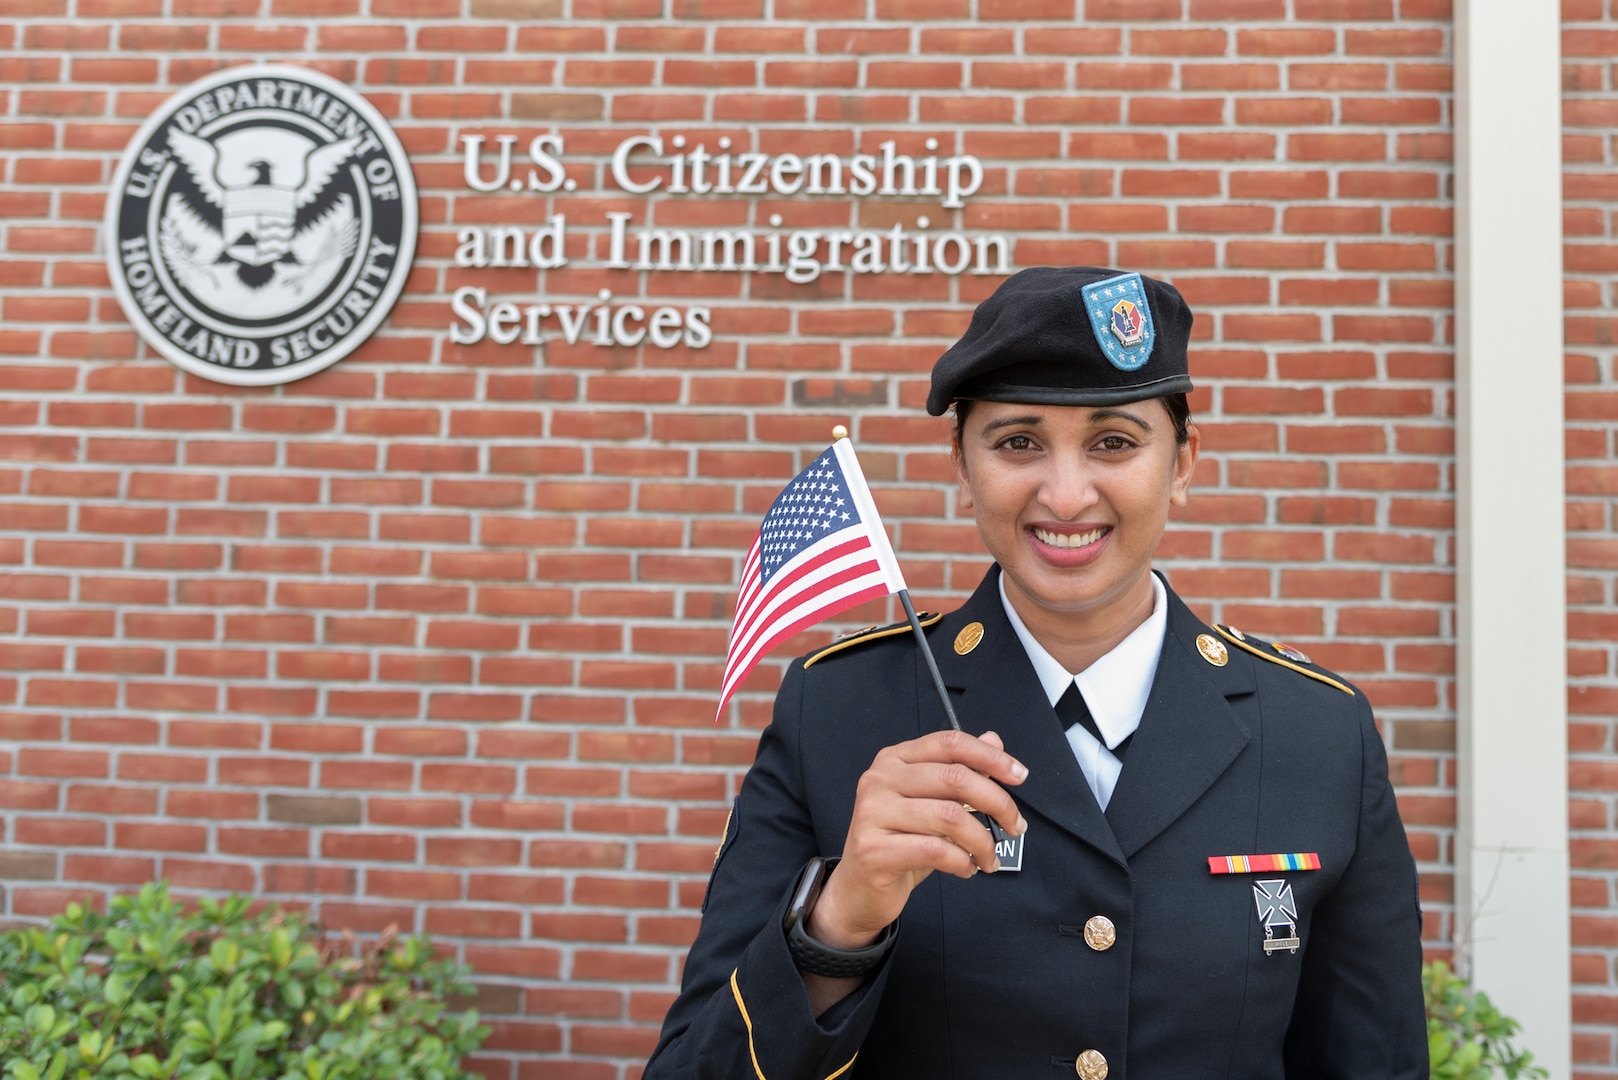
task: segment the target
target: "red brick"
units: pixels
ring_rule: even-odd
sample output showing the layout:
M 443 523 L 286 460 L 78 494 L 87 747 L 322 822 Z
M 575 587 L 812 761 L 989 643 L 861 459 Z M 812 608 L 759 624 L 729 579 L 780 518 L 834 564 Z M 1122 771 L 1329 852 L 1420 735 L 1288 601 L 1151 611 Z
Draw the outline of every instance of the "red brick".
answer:
M 16 843 L 57 847 L 101 847 L 106 844 L 107 826 L 101 821 L 66 819 L 45 819 L 20 817 L 15 820 L 13 827 Z M 78 857 L 69 855 L 63 862 L 73 863 Z

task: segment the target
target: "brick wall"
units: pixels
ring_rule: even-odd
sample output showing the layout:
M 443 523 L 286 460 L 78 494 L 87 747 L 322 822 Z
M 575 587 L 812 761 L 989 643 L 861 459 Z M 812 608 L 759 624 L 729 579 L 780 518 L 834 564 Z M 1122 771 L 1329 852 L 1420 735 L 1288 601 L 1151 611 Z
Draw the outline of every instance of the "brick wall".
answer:
M 1583 1078 L 1618 1076 L 1614 1037 L 1618 1021 L 1618 991 L 1613 967 L 1618 938 L 1618 912 L 1614 912 L 1614 870 L 1618 870 L 1618 826 L 1613 813 L 1618 784 L 1618 749 L 1612 732 L 1618 713 L 1618 671 L 1614 662 L 1618 636 L 1615 587 L 1618 583 L 1618 444 L 1618 403 L 1614 308 L 1618 303 L 1618 249 L 1614 242 L 1613 124 L 1618 115 L 1618 89 L 1611 63 L 1618 50 L 1618 7 L 1609 11 L 1597 0 L 1568 0 L 1563 4 L 1566 323 L 1569 659 L 1570 835 L 1572 860 L 1574 1060 Z
M 1170 529 L 1159 562 L 1200 612 L 1290 641 L 1361 684 L 1377 706 L 1422 880 L 1432 949 L 1449 940 L 1454 810 L 1451 35 L 1448 0 L 30 0 L 0 6 L 0 776 L 5 914 L 31 918 L 162 875 L 186 892 L 236 889 L 312 909 L 331 926 L 428 930 L 472 965 L 497 1028 L 484 1063 L 490 1075 L 598 1080 L 635 1076 L 673 990 L 722 821 L 767 713 L 779 661 L 765 666 L 716 730 L 712 707 L 740 557 L 775 489 L 847 422 L 922 606 L 953 606 L 980 576 L 985 558 L 947 483 L 943 424 L 921 414 L 929 366 L 998 278 L 831 275 L 808 287 L 743 274 L 643 275 L 602 269 L 604 233 L 580 229 L 565 270 L 470 271 L 452 266 L 457 226 L 633 212 L 638 221 L 736 220 L 888 227 L 919 215 L 1013 238 L 1015 266 L 1084 261 L 1150 271 L 1178 283 L 1198 312 L 1192 367 L 1207 449 L 1192 504 Z M 393 123 L 415 161 L 424 224 L 412 283 L 382 333 L 334 369 L 279 389 L 233 389 L 185 376 L 138 344 L 109 290 L 99 233 L 107 180 L 136 125 L 177 87 L 222 65 L 261 60 L 311 64 L 359 87 Z M 1577 1053 L 1593 1076 L 1615 1075 L 1612 901 L 1615 680 L 1612 251 L 1612 30 L 1598 0 L 1569 0 L 1569 407 Z M 628 197 L 604 177 L 610 148 L 642 131 L 734 140 L 737 149 L 869 152 L 888 138 L 981 156 L 985 186 L 958 212 L 927 201 Z M 715 342 L 705 350 L 453 345 L 448 295 L 468 283 L 522 299 L 616 297 L 712 307 Z M 540 197 L 470 193 L 461 179 L 460 135 L 561 133 L 578 191 Z M 875 605 L 846 623 L 887 619 Z

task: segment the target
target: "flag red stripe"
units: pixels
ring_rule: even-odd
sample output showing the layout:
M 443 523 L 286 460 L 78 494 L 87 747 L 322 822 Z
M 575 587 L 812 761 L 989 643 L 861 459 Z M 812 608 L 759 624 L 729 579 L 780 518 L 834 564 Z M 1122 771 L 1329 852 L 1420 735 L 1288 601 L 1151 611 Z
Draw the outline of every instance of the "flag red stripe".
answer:
M 735 662 L 747 662 L 748 657 L 755 654 L 757 641 L 778 618 L 794 618 L 794 610 L 813 600 L 816 595 L 837 588 L 877 571 L 874 560 L 860 557 L 862 553 L 855 552 L 836 561 L 846 561 L 851 557 L 860 561 L 838 569 L 823 570 L 815 577 L 805 579 L 791 590 L 765 595 L 755 609 L 739 618 L 729 652 Z
M 777 598 L 814 585 L 811 577 L 829 563 L 858 554 L 869 547 L 861 538 L 854 537 L 817 552 L 785 574 L 779 574 L 766 585 L 750 589 L 745 596 L 739 599 L 731 639 L 733 652 L 736 644 L 742 641 L 752 625 L 763 616 Z
M 761 590 L 752 592 L 745 601 L 739 601 L 732 642 L 740 641 L 742 636 L 759 617 L 760 611 L 779 596 L 789 595 L 798 590 L 800 582 L 819 571 L 829 563 L 870 548 L 863 537 L 854 537 L 822 551 L 784 575 L 777 575 Z
M 780 631 L 779 619 L 790 618 L 797 629 L 869 598 L 873 595 L 886 595 L 888 590 L 879 563 L 873 555 L 868 537 L 863 533 L 822 550 L 784 575 L 779 575 L 762 589 L 750 589 L 736 617 L 721 686 L 722 704 L 768 650 L 797 630 Z M 868 589 L 859 590 L 857 599 L 829 596 L 826 603 L 811 607 L 803 606 L 829 591 L 873 577 L 883 583 L 881 592 L 870 595 Z M 866 554 L 871 556 L 835 570 L 826 569 L 834 563 Z
M 723 688 L 720 708 L 729 700 L 736 686 L 740 684 L 756 665 L 758 659 L 780 642 L 830 616 L 869 600 L 889 595 L 885 580 L 879 579 L 875 584 L 838 602 L 810 610 L 792 623 L 781 629 L 766 640 L 754 655 L 754 660 L 736 672 L 727 670 L 722 684 Z
M 775 617 L 784 610 L 792 611 L 799 596 L 825 592 L 852 581 L 880 572 L 880 566 L 873 558 L 816 579 L 809 588 L 779 594 L 783 601 L 778 607 L 772 610 L 770 619 L 753 618 L 738 630 L 744 635 L 732 647 L 737 656 L 745 656 L 755 652 L 755 643 L 760 635 L 771 633 Z M 770 646 L 780 641 L 780 635 L 771 635 Z M 853 606 L 844 603 L 842 607 Z
M 796 633 L 832 615 L 874 598 L 878 598 L 888 595 L 885 583 L 879 583 L 844 598 L 837 602 L 813 609 L 770 637 L 760 650 L 761 655 L 777 644 Z
M 756 538 L 744 561 L 741 580 L 742 583 L 736 609 L 740 612 L 751 596 L 756 594 L 761 585 L 761 575 L 757 572 L 761 555 L 761 540 Z

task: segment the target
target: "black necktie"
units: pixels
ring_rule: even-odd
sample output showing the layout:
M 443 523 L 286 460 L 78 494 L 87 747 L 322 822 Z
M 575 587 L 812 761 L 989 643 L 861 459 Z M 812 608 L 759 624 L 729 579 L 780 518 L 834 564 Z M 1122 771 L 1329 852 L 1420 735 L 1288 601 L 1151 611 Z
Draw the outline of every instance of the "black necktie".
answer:
M 1055 705 L 1055 711 L 1064 731 L 1076 724 L 1081 725 L 1106 749 L 1107 745 L 1076 683 L 1072 683 Z M 1121 762 L 1132 739 L 1132 734 L 1108 751 Z

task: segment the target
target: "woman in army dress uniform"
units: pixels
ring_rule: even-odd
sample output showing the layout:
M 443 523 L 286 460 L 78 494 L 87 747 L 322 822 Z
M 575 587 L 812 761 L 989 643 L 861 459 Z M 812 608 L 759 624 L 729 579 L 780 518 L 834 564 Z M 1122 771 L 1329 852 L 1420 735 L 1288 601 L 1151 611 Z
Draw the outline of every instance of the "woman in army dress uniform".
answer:
M 1185 405 L 1191 313 L 1172 286 L 1139 275 L 1089 268 L 1035 268 L 1013 276 L 976 310 L 967 333 L 935 365 L 928 412 L 956 411 L 953 457 L 961 493 L 996 564 L 968 602 L 924 631 L 964 731 L 951 731 L 908 625 L 864 633 L 792 663 L 716 857 L 700 930 L 645 1079 L 1080 1078 L 1087 1080 L 1417 1080 L 1428 1075 L 1415 873 L 1388 779 L 1385 753 L 1364 695 L 1290 647 L 1199 621 L 1150 567 L 1171 507 L 1185 504 L 1200 442 Z

